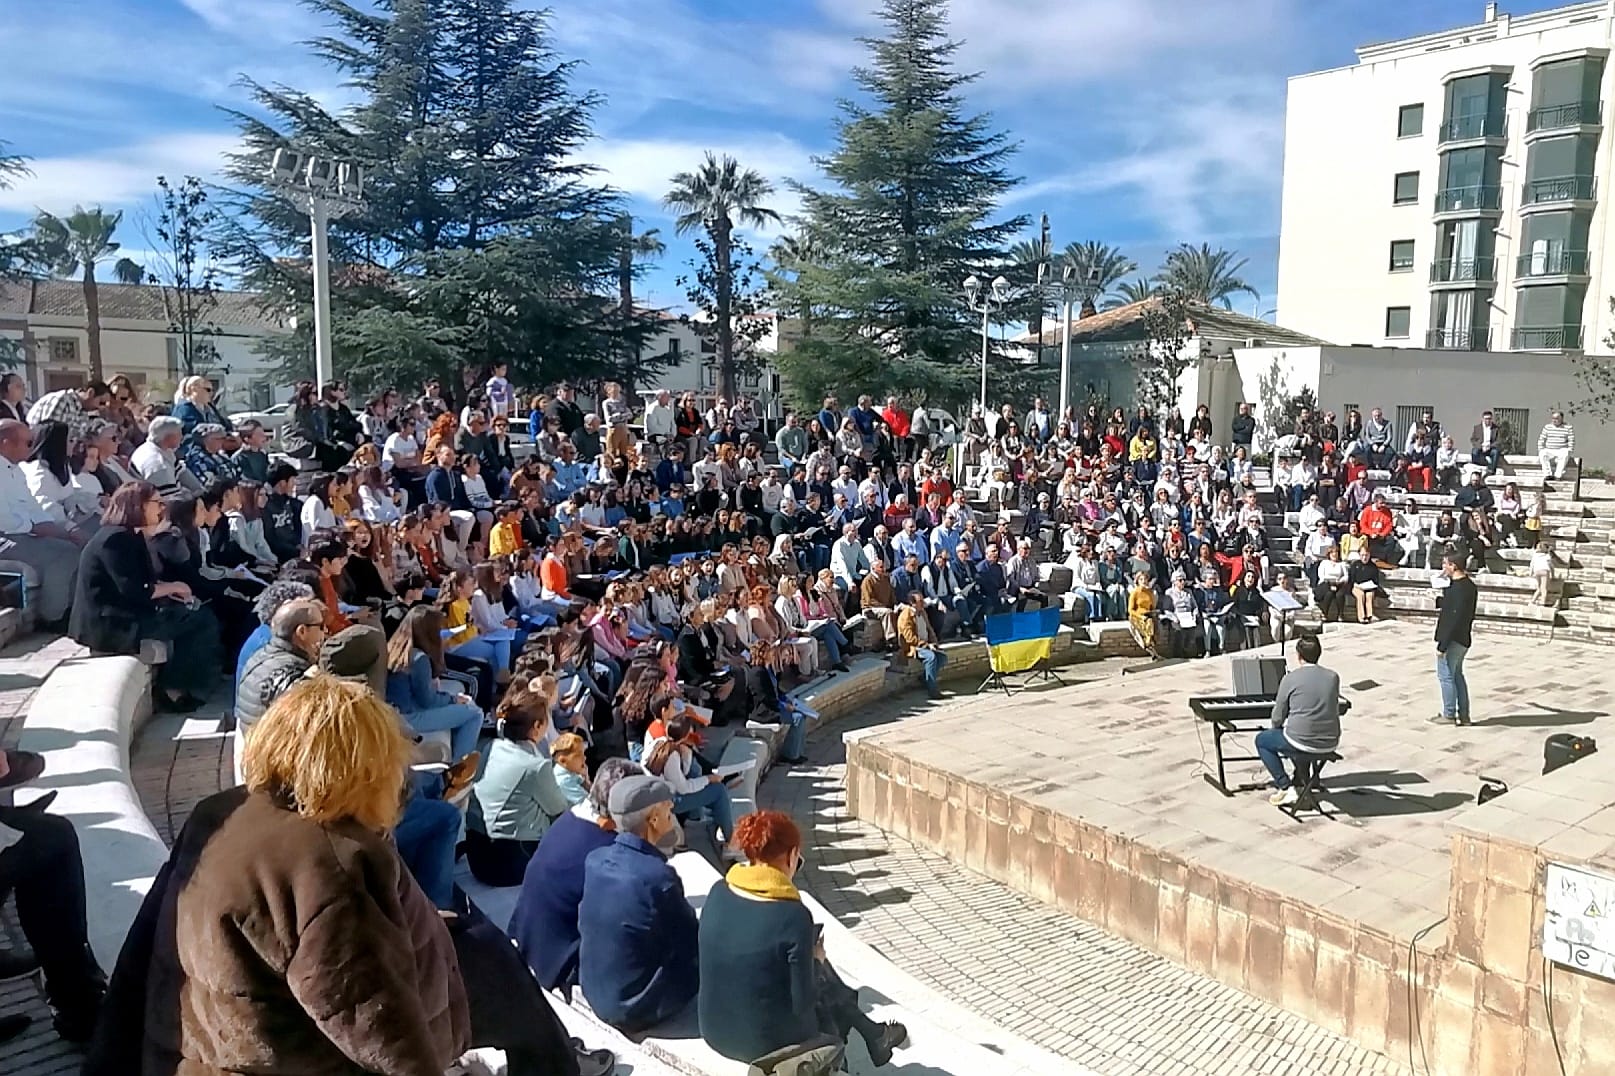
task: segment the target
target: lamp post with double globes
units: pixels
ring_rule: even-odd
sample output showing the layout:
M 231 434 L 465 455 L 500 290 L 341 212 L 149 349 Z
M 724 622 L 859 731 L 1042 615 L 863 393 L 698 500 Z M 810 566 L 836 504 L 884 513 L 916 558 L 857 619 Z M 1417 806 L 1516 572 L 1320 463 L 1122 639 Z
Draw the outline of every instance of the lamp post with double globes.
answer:
M 990 322 L 994 309 L 1002 310 L 1011 299 L 1009 281 L 1002 274 L 993 280 L 988 291 L 983 292 L 980 279 L 972 273 L 963 283 L 968 309 L 982 314 L 982 339 L 980 404 L 983 416 L 988 415 L 988 367 L 990 348 Z

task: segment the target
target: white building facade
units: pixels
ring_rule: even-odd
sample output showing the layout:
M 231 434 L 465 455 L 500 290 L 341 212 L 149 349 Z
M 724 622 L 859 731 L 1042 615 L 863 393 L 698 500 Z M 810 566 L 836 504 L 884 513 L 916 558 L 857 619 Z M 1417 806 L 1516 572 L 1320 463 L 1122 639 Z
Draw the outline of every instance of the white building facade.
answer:
M 1607 299 L 1615 283 L 1615 245 L 1607 242 L 1615 184 L 1615 137 L 1605 130 L 1612 94 L 1615 0 L 1603 0 L 1514 17 L 1487 3 L 1481 23 L 1357 49 L 1356 64 L 1289 80 L 1277 315 L 1290 328 L 1334 343 L 1468 352 L 1609 350 L 1605 343 L 1615 326 Z

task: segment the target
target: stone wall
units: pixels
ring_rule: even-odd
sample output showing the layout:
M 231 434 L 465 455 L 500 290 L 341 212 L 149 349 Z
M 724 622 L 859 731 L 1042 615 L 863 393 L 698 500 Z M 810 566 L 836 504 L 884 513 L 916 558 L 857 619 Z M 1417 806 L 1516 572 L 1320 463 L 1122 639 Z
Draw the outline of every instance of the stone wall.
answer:
M 1171 835 L 1156 834 L 1149 844 L 1020 800 L 1009 792 L 936 771 L 864 739 L 848 739 L 848 807 L 856 817 L 939 852 L 994 879 L 1399 1060 L 1413 1051 L 1435 1076 L 1513 1076 L 1560 1071 L 1545 1016 L 1541 945 L 1544 865 L 1549 859 L 1615 869 L 1615 806 L 1603 806 L 1615 781 L 1615 755 L 1598 755 L 1519 787 L 1512 794 L 1463 813 L 1455 824 L 1449 918 L 1417 939 L 1395 935 L 1298 899 L 1296 875 L 1284 879 L 1285 897 L 1259 877 L 1238 878 L 1175 852 Z M 1615 985 L 1560 967 L 1552 972 L 1556 1035 L 1570 1076 L 1615 1073 Z M 1317 884 L 1320 905 L 1331 880 L 1322 874 L 1299 885 Z M 1415 1011 L 1424 1044 L 1411 1037 Z

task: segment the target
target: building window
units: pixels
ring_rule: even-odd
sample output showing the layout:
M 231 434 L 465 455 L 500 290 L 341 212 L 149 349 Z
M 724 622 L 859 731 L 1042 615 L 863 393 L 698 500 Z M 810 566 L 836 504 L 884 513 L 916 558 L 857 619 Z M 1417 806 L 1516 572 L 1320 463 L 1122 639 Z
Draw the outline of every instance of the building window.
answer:
M 1410 335 L 1411 315 L 1411 308 L 1406 306 L 1386 308 L 1385 337 L 1395 339 L 1406 338 Z
M 50 362 L 57 364 L 76 364 L 78 360 L 78 342 L 76 338 L 49 338 L 49 352 Z
M 1417 203 L 1419 196 L 1419 171 L 1397 173 L 1394 178 L 1393 195 L 1393 204 L 1400 205 Z
M 1399 110 L 1398 127 L 1398 138 L 1404 138 L 1415 137 L 1421 135 L 1424 115 L 1424 107 L 1422 103 L 1403 105 Z
M 1415 241 L 1411 239 L 1404 240 L 1392 240 L 1390 245 L 1389 271 L 1394 272 L 1408 272 L 1414 268 L 1415 246 Z
M 670 337 L 667 342 L 666 351 L 666 358 L 671 363 L 676 364 L 681 361 L 681 341 L 676 337 Z

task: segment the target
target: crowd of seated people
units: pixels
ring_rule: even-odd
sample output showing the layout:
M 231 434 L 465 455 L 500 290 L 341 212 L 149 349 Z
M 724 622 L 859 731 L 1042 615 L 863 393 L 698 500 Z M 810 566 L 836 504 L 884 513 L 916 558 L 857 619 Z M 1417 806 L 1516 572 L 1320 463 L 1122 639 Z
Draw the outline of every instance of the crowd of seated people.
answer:
M 751 848 L 702 730 L 727 725 L 783 726 L 785 762 L 801 761 L 808 717 L 792 688 L 840 670 L 861 649 L 897 651 L 938 694 L 949 640 L 976 637 L 988 616 L 1067 602 L 1079 618 L 1130 621 L 1143 645 L 1160 654 L 1222 653 L 1288 630 L 1262 596 L 1296 584 L 1277 564 L 1252 466 L 1257 422 L 1244 404 L 1220 438 L 1207 410 L 1161 417 L 1144 408 L 1052 415 L 1045 401 L 970 415 L 959 432 L 957 469 L 933 416 L 894 397 L 789 414 L 768 446 L 749 400 L 698 410 L 692 395 L 655 394 L 637 437 L 620 389 L 608 387 L 596 413 L 585 413 L 570 385 L 530 397 L 531 453 L 518 460 L 509 435 L 514 395 L 501 369 L 451 406 L 435 381 L 413 402 L 388 389 L 352 411 L 343 384 L 299 385 L 275 455 L 259 422 L 230 423 L 203 378 L 186 378 L 172 406 L 142 403 L 127 379 L 54 393 L 0 423 L 0 530 L 39 577 L 38 616 L 98 652 L 134 654 L 157 642 L 173 657 L 156 668 L 156 705 L 189 713 L 232 676 L 237 779 L 275 808 L 329 829 L 343 814 L 284 800 L 283 777 L 253 777 L 255 741 L 280 706 L 323 672 L 369 692 L 323 700 L 354 715 L 381 701 L 401 732 L 410 773 L 390 825 L 399 861 L 427 904 L 450 918 L 465 911 L 451 881 L 459 854 L 482 885 L 522 888 L 521 909 L 553 903 L 551 863 L 579 876 L 568 887 L 574 948 L 560 954 L 511 927 L 543 986 L 580 986 L 595 1009 L 622 1027 L 643 1028 L 698 996 L 694 934 L 683 954 L 588 940 L 623 928 L 625 892 L 665 875 L 640 860 L 682 846 L 689 822 L 710 822 L 711 858 L 779 871 L 788 859 L 773 837 Z M 1327 616 L 1339 617 L 1349 596 L 1367 620 L 1385 568 L 1437 556 L 1445 542 L 1529 542 L 1543 511 L 1483 482 L 1505 436 L 1486 418 L 1454 474 L 1410 451 L 1442 442 L 1432 417 L 1402 446 L 1378 410 L 1366 421 L 1305 420 L 1281 441 L 1273 482 L 1304 523 L 1296 557 Z M 859 1024 L 838 981 L 814 966 L 817 997 L 788 1039 L 858 1030 L 889 1057 L 891 1033 Z M 678 989 L 657 1000 L 625 996 L 635 962 L 679 959 Z M 1449 484 L 1457 489 L 1453 511 L 1432 522 L 1412 503 L 1394 512 L 1384 490 Z M 602 903 L 615 917 L 590 926 L 577 918 L 599 852 Z M 744 1053 L 801 1044 L 714 1032 L 714 1046 Z M 601 775 L 633 778 L 633 808 L 620 812 Z M 762 896 L 730 880 L 736 900 L 788 900 L 783 885 Z M 636 841 L 597 839 L 629 815 Z M 456 1031 L 428 1056 L 466 1044 Z

